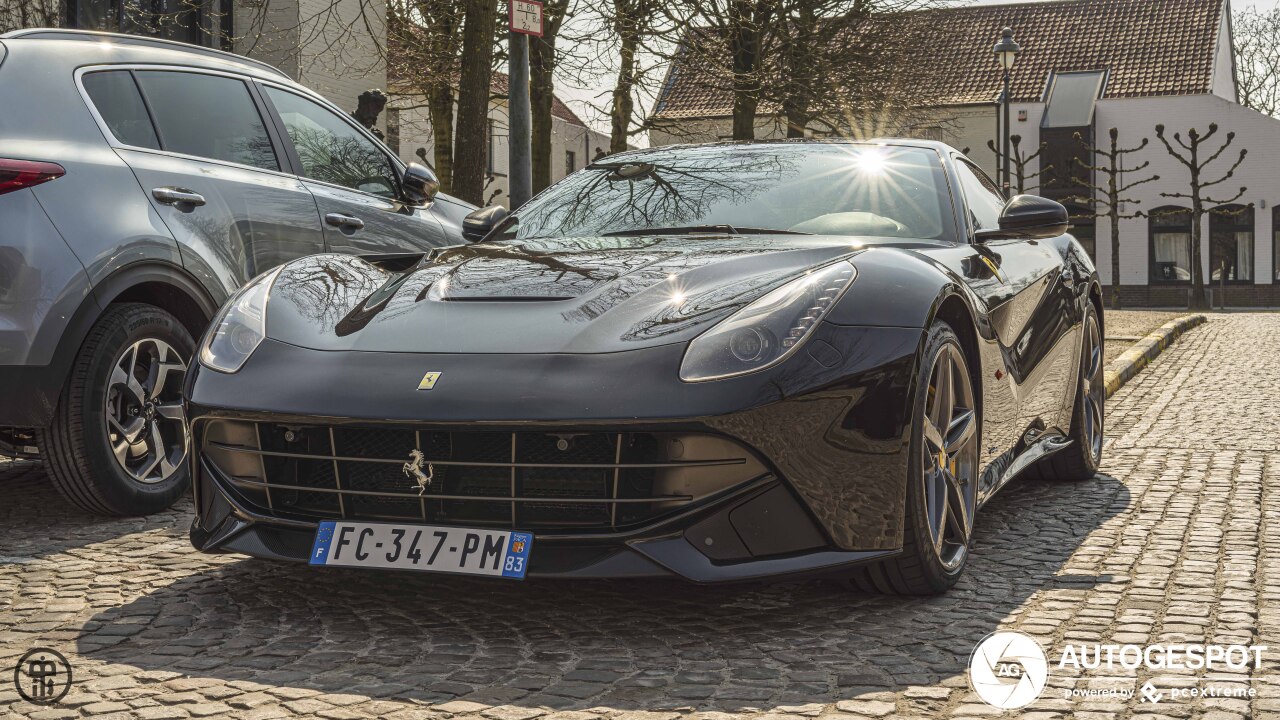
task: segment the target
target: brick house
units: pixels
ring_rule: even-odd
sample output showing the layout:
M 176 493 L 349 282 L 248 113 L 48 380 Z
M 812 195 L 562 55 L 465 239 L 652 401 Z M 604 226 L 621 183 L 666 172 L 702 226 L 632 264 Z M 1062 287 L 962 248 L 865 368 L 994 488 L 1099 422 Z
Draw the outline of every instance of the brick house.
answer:
M 1012 133 L 1023 137 L 1022 150 L 1030 155 L 1044 142 L 1047 150 L 1026 168 L 1033 178 L 1042 165 L 1050 170 L 1028 184 L 1028 190 L 1066 201 L 1082 192 L 1077 181 L 1093 181 L 1074 161 L 1081 148 L 1074 135 L 1105 144 L 1110 128 L 1117 128 L 1122 146 L 1134 146 L 1149 137 L 1148 148 L 1129 157 L 1135 162 L 1151 161 L 1149 172 L 1163 179 L 1135 188 L 1129 195 L 1141 203 L 1125 211 L 1143 210 L 1153 216 L 1121 221 L 1121 294 L 1129 305 L 1186 306 L 1190 291 L 1190 228 L 1189 201 L 1163 197 L 1161 193 L 1188 192 L 1189 173 L 1156 139 L 1154 125 L 1164 122 L 1168 133 L 1219 124 L 1218 140 L 1228 132 L 1237 133 L 1234 145 L 1205 172 L 1213 178 L 1229 169 L 1240 147 L 1251 153 L 1232 179 L 1214 189 L 1230 198 L 1243 186 L 1250 188 L 1238 202 L 1202 220 L 1202 265 L 1216 305 L 1225 297 L 1227 306 L 1280 306 L 1280 121 L 1238 105 L 1228 0 L 1046 0 L 1013 4 L 972 6 L 923 11 L 918 18 L 948 29 L 936 47 L 921 48 L 917 61 L 928 63 L 941 88 L 936 106 L 889 134 L 939 139 L 964 149 L 994 177 L 997 159 L 986 144 L 996 138 L 1000 74 L 990 50 L 1003 27 L 1010 26 L 1022 48 L 1012 79 Z M 678 132 L 653 130 L 651 145 L 722 139 L 730 135 L 732 99 L 677 58 L 657 99 L 652 116 L 678 126 Z M 1093 219 L 1084 205 L 1076 203 L 1075 232 L 1094 255 L 1105 282 L 1111 283 L 1110 230 L 1105 217 Z M 784 137 L 785 125 L 765 107 L 757 124 L 757 138 Z

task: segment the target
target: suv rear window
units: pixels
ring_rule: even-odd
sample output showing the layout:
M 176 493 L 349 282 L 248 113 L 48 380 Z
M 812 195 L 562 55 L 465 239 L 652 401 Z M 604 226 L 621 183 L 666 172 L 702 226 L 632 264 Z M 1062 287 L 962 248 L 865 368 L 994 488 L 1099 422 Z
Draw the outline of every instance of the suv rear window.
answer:
M 164 150 L 278 171 L 279 164 L 262 119 L 244 82 L 233 78 L 186 72 L 158 71 L 136 71 L 136 77 L 153 115 Z
M 99 114 L 118 141 L 129 145 L 160 150 L 160 145 L 143 101 L 131 75 L 128 71 L 106 71 L 87 74 L 82 78 L 83 85 Z

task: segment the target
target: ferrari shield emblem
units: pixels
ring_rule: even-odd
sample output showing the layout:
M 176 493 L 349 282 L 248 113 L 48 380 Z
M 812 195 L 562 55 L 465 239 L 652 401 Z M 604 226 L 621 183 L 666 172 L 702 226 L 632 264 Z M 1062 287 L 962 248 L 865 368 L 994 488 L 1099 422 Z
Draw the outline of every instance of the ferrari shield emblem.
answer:
M 429 390 L 433 389 L 436 383 L 442 374 L 442 372 L 436 371 L 430 371 L 425 373 L 417 388 L 419 390 Z

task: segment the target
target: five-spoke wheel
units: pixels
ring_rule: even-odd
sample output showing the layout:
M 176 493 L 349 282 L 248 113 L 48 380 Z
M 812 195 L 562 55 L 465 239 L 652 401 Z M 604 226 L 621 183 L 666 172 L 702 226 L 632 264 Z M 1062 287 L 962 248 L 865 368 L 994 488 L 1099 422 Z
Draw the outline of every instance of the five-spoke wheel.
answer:
M 934 359 L 923 422 L 922 463 L 926 517 L 933 550 L 944 569 L 953 570 L 963 564 L 970 540 L 976 499 L 976 470 L 978 462 L 977 425 L 973 389 L 963 352 L 957 344 L 946 343 Z
M 894 558 L 856 568 L 848 579 L 863 591 L 919 595 L 943 593 L 957 582 L 967 562 L 977 502 L 978 473 L 982 428 L 970 366 L 972 361 L 951 325 L 939 320 L 928 329 L 916 377 L 917 390 L 912 407 L 910 449 L 907 470 L 902 551 Z

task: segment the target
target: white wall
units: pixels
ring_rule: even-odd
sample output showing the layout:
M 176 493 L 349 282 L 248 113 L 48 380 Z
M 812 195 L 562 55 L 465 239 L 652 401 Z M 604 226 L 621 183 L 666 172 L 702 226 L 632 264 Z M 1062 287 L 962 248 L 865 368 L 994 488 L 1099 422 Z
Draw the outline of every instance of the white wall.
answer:
M 1232 146 L 1205 171 L 1207 177 L 1214 180 L 1231 167 L 1241 148 L 1251 152 L 1233 178 L 1212 189 L 1208 195 L 1222 199 L 1232 197 L 1242 186 L 1250 189 L 1237 203 L 1255 205 L 1254 252 L 1254 283 L 1267 284 L 1273 283 L 1271 209 L 1280 199 L 1280 121 L 1213 95 L 1191 96 L 1100 100 L 1097 111 L 1096 132 L 1099 144 L 1108 142 L 1110 127 L 1118 128 L 1121 147 L 1136 147 L 1146 137 L 1150 144 L 1143 150 L 1126 157 L 1130 167 L 1149 160 L 1152 164 L 1141 173 L 1127 178 L 1128 182 L 1156 174 L 1161 180 L 1136 187 L 1127 194 L 1140 203 L 1126 207 L 1126 213 L 1169 205 L 1190 207 L 1190 200 L 1163 197 L 1161 193 L 1189 192 L 1189 171 L 1167 152 L 1155 135 L 1155 124 L 1165 122 L 1167 138 L 1173 143 L 1173 132 L 1185 133 L 1193 127 L 1206 134 L 1211 123 L 1218 123 L 1220 130 L 1207 146 L 1213 152 L 1230 131 L 1237 134 Z M 1148 284 L 1149 235 L 1147 218 L 1121 220 L 1121 284 Z M 1111 267 L 1110 229 L 1107 220 L 1100 217 L 1096 226 L 1098 266 L 1104 281 L 1110 283 Z M 1207 277 L 1209 273 L 1208 217 L 1202 220 L 1201 260 Z M 1038 143 L 1038 122 L 1028 122 L 1025 143 Z
M 1132 147 L 1149 138 L 1147 148 L 1126 158 L 1131 166 L 1150 160 L 1151 166 L 1133 181 L 1152 173 L 1162 180 L 1134 188 L 1128 195 L 1141 203 L 1125 207 L 1126 214 L 1167 205 L 1190 207 L 1189 200 L 1161 197 L 1162 192 L 1189 192 L 1189 171 L 1168 153 L 1156 138 L 1154 128 L 1159 121 L 1165 123 L 1170 141 L 1174 132 L 1185 134 L 1192 126 L 1205 133 L 1212 122 L 1222 128 L 1208 146 L 1214 151 L 1229 131 L 1237 134 L 1231 148 L 1206 170 L 1207 177 L 1216 178 L 1229 169 L 1241 149 L 1249 149 L 1248 157 L 1232 179 L 1212 189 L 1211 197 L 1230 198 L 1243 186 L 1249 188 L 1239 204 L 1254 203 L 1254 281 L 1257 285 L 1274 283 L 1272 209 L 1280 200 L 1280 121 L 1229 101 L 1218 95 L 1104 99 L 1097 104 L 1096 132 L 1099 143 L 1107 143 L 1110 128 L 1117 127 L 1121 147 Z M 994 108 L 977 106 L 947 110 L 952 122 L 945 128 L 943 140 L 958 148 L 970 147 L 970 155 L 986 170 L 995 176 L 995 157 L 986 147 L 987 140 L 995 136 Z M 1141 285 L 1148 284 L 1149 233 L 1146 218 L 1121 220 L 1121 284 Z M 1042 103 L 1014 104 L 1012 132 L 1023 136 L 1023 152 L 1034 152 L 1039 144 L 1039 127 L 1043 110 Z M 1105 218 L 1097 219 L 1097 265 L 1104 281 L 1110 283 L 1111 267 L 1110 229 Z M 715 136 L 728 126 L 728 119 L 689 123 L 696 136 Z M 1202 265 L 1209 280 L 1208 216 L 1202 220 Z M 651 135 L 656 145 L 672 135 Z M 1019 109 L 1027 111 L 1025 120 L 1018 120 Z M 1039 171 L 1038 162 L 1027 171 Z

